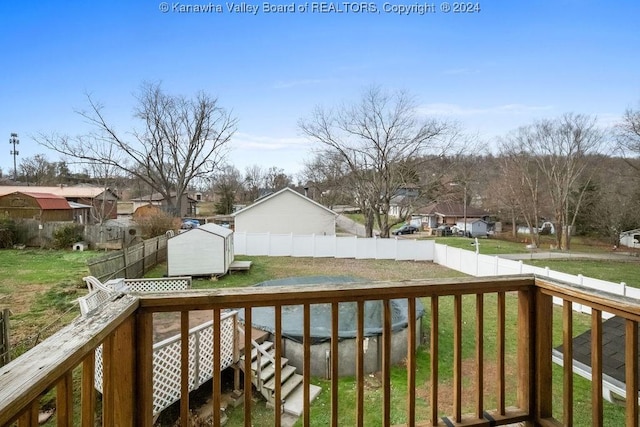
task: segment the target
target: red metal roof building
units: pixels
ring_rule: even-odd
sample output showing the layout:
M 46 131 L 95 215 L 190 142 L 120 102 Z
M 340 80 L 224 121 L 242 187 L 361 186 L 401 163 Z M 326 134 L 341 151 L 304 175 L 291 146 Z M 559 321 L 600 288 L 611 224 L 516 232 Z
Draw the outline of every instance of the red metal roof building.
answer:
M 14 219 L 34 219 L 41 222 L 58 221 L 74 221 L 74 211 L 65 198 L 63 197 L 48 193 L 28 192 L 14 192 L 12 193 L 0 196 L 0 214 L 4 214 Z

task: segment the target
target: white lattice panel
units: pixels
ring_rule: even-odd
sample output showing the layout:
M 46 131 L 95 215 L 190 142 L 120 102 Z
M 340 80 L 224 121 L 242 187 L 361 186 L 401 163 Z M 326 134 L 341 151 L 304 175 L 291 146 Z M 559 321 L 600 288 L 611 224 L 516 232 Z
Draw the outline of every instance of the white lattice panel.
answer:
M 180 398 L 180 383 L 181 379 L 180 370 L 180 340 L 169 345 L 159 349 L 154 349 L 153 356 L 153 397 L 154 414 L 157 414 Z
M 198 385 L 202 384 L 213 377 L 213 331 L 212 320 L 206 323 L 207 327 L 198 334 L 199 345 L 198 346 L 198 352 L 196 358 L 198 365 Z
M 189 335 L 189 390 L 194 390 L 213 377 L 213 335 L 219 335 L 221 342 L 221 371 L 234 364 L 235 320 L 236 312 L 230 312 L 221 315 L 221 329 L 220 334 L 214 334 L 212 320 L 191 329 Z M 180 334 L 153 345 L 153 414 L 157 414 L 175 402 L 180 399 L 181 365 L 181 345 Z M 95 388 L 102 393 L 103 376 L 102 344 L 96 348 L 95 355 L 96 362 L 95 369 Z
M 220 333 L 221 347 L 221 366 L 227 367 L 231 366 L 234 362 L 233 358 L 234 356 L 234 348 L 235 336 L 236 332 L 234 329 L 234 323 L 235 325 L 234 317 L 229 317 L 221 321 L 221 329 Z
M 126 279 L 125 284 L 128 288 L 128 292 L 138 292 L 142 293 L 147 292 L 161 292 L 180 291 L 188 289 L 191 287 L 191 277 L 175 277 L 177 278 L 137 279 Z
M 102 393 L 103 385 L 103 369 L 102 354 L 103 346 L 99 345 L 95 350 L 95 365 L 94 382 L 96 390 Z

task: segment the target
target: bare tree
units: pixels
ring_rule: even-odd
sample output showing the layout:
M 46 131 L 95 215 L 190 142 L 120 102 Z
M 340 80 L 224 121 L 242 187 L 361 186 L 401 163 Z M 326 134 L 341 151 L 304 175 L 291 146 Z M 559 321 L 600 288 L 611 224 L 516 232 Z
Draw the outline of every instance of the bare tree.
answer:
M 586 190 L 595 171 L 593 167 L 589 167 L 588 157 L 599 152 L 603 143 L 603 135 L 596 125 L 596 119 L 588 116 L 568 113 L 555 120 L 542 120 L 529 127 L 522 130 L 520 142 L 524 151 L 528 153 L 535 162 L 540 173 L 546 184 L 546 194 L 550 200 L 555 218 L 556 246 L 566 251 L 570 249 L 570 236 Z
M 261 166 L 253 164 L 255 165 L 245 167 L 245 175 L 244 182 L 245 192 L 244 201 L 251 203 L 260 197 L 261 190 L 265 188 L 266 173 Z
M 19 174 L 23 180 L 31 184 L 39 185 L 52 184 L 56 177 L 56 164 L 48 161 L 45 155 L 41 154 L 37 154 L 23 159 L 18 166 Z
M 292 184 L 291 178 L 285 173 L 284 169 L 273 166 L 268 168 L 265 174 L 265 183 L 267 188 L 271 191 L 278 191 Z
M 231 214 L 237 198 L 242 189 L 242 178 L 238 169 L 230 165 L 224 165 L 214 177 L 213 189 L 217 200 L 215 204 L 216 213 L 224 215 Z
M 38 142 L 49 148 L 76 159 L 80 163 L 109 165 L 141 180 L 163 196 L 172 215 L 180 215 L 183 196 L 192 180 L 210 175 L 226 155 L 230 140 L 236 129 L 237 120 L 226 110 L 220 106 L 218 100 L 204 93 L 200 93 L 193 99 L 164 93 L 159 84 L 143 84 L 137 98 L 138 103 L 134 116 L 142 122 L 142 128 L 131 132 L 130 136 L 118 133 L 113 125 L 109 124 L 103 113 L 103 106 L 88 95 L 89 111 L 79 111 L 80 115 L 96 128 L 93 133 L 76 137 L 39 135 Z
M 529 152 L 531 135 L 535 131 L 531 127 L 522 127 L 516 131 L 511 133 L 501 141 L 501 155 L 500 170 L 502 174 L 501 180 L 504 190 L 503 196 L 512 204 L 507 208 L 512 210 L 512 220 L 516 221 L 516 218 L 523 218 L 528 228 L 533 244 L 539 247 L 539 225 L 541 218 L 542 205 L 543 201 L 541 175 L 538 165 L 533 155 Z M 512 233 L 515 237 L 517 233 L 517 224 L 514 222 Z
M 337 204 L 352 200 L 348 195 L 349 190 L 348 177 L 348 171 L 344 168 L 344 164 L 337 155 L 330 153 L 316 154 L 311 160 L 307 161 L 301 174 L 301 179 L 309 189 L 313 199 L 332 209 Z
M 617 125 L 616 128 L 618 147 L 625 158 L 632 156 L 640 156 L 640 110 L 627 109 L 623 117 L 622 122 Z M 637 162 L 629 161 L 629 165 L 633 167 L 636 171 L 640 171 Z
M 449 141 L 451 126 L 446 122 L 420 117 L 413 97 L 402 91 L 389 93 L 374 85 L 366 90 L 358 102 L 335 109 L 315 108 L 310 117 L 299 121 L 300 130 L 311 139 L 319 143 L 318 152 L 337 156 L 344 164 L 349 173 L 351 186 L 357 201 L 365 217 L 365 226 L 368 237 L 373 235 L 374 218 L 378 224 L 381 237 L 388 237 L 390 228 L 389 215 L 391 197 L 408 181 L 401 164 L 408 159 L 417 159 L 430 152 L 441 152 Z

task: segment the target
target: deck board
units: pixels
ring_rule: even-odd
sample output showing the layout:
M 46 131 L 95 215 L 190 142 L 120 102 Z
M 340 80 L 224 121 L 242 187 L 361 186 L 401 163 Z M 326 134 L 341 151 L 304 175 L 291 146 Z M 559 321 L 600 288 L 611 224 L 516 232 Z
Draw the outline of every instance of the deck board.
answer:
M 229 271 L 248 271 L 252 265 L 252 261 L 233 261 L 229 266 Z

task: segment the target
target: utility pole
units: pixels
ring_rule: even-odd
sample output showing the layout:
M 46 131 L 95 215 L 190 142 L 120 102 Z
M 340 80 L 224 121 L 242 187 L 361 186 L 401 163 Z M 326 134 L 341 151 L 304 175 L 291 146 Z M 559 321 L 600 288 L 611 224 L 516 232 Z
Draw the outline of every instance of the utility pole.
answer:
M 467 237 L 467 184 L 465 181 L 464 186 L 464 196 L 463 205 L 464 225 L 464 237 Z
M 13 150 L 10 151 L 10 154 L 13 155 L 14 171 L 14 181 L 17 181 L 17 169 L 16 158 L 19 154 L 19 151 L 16 150 L 16 145 L 19 144 L 18 134 L 16 133 L 11 133 L 11 135 L 9 141 L 13 146 Z

